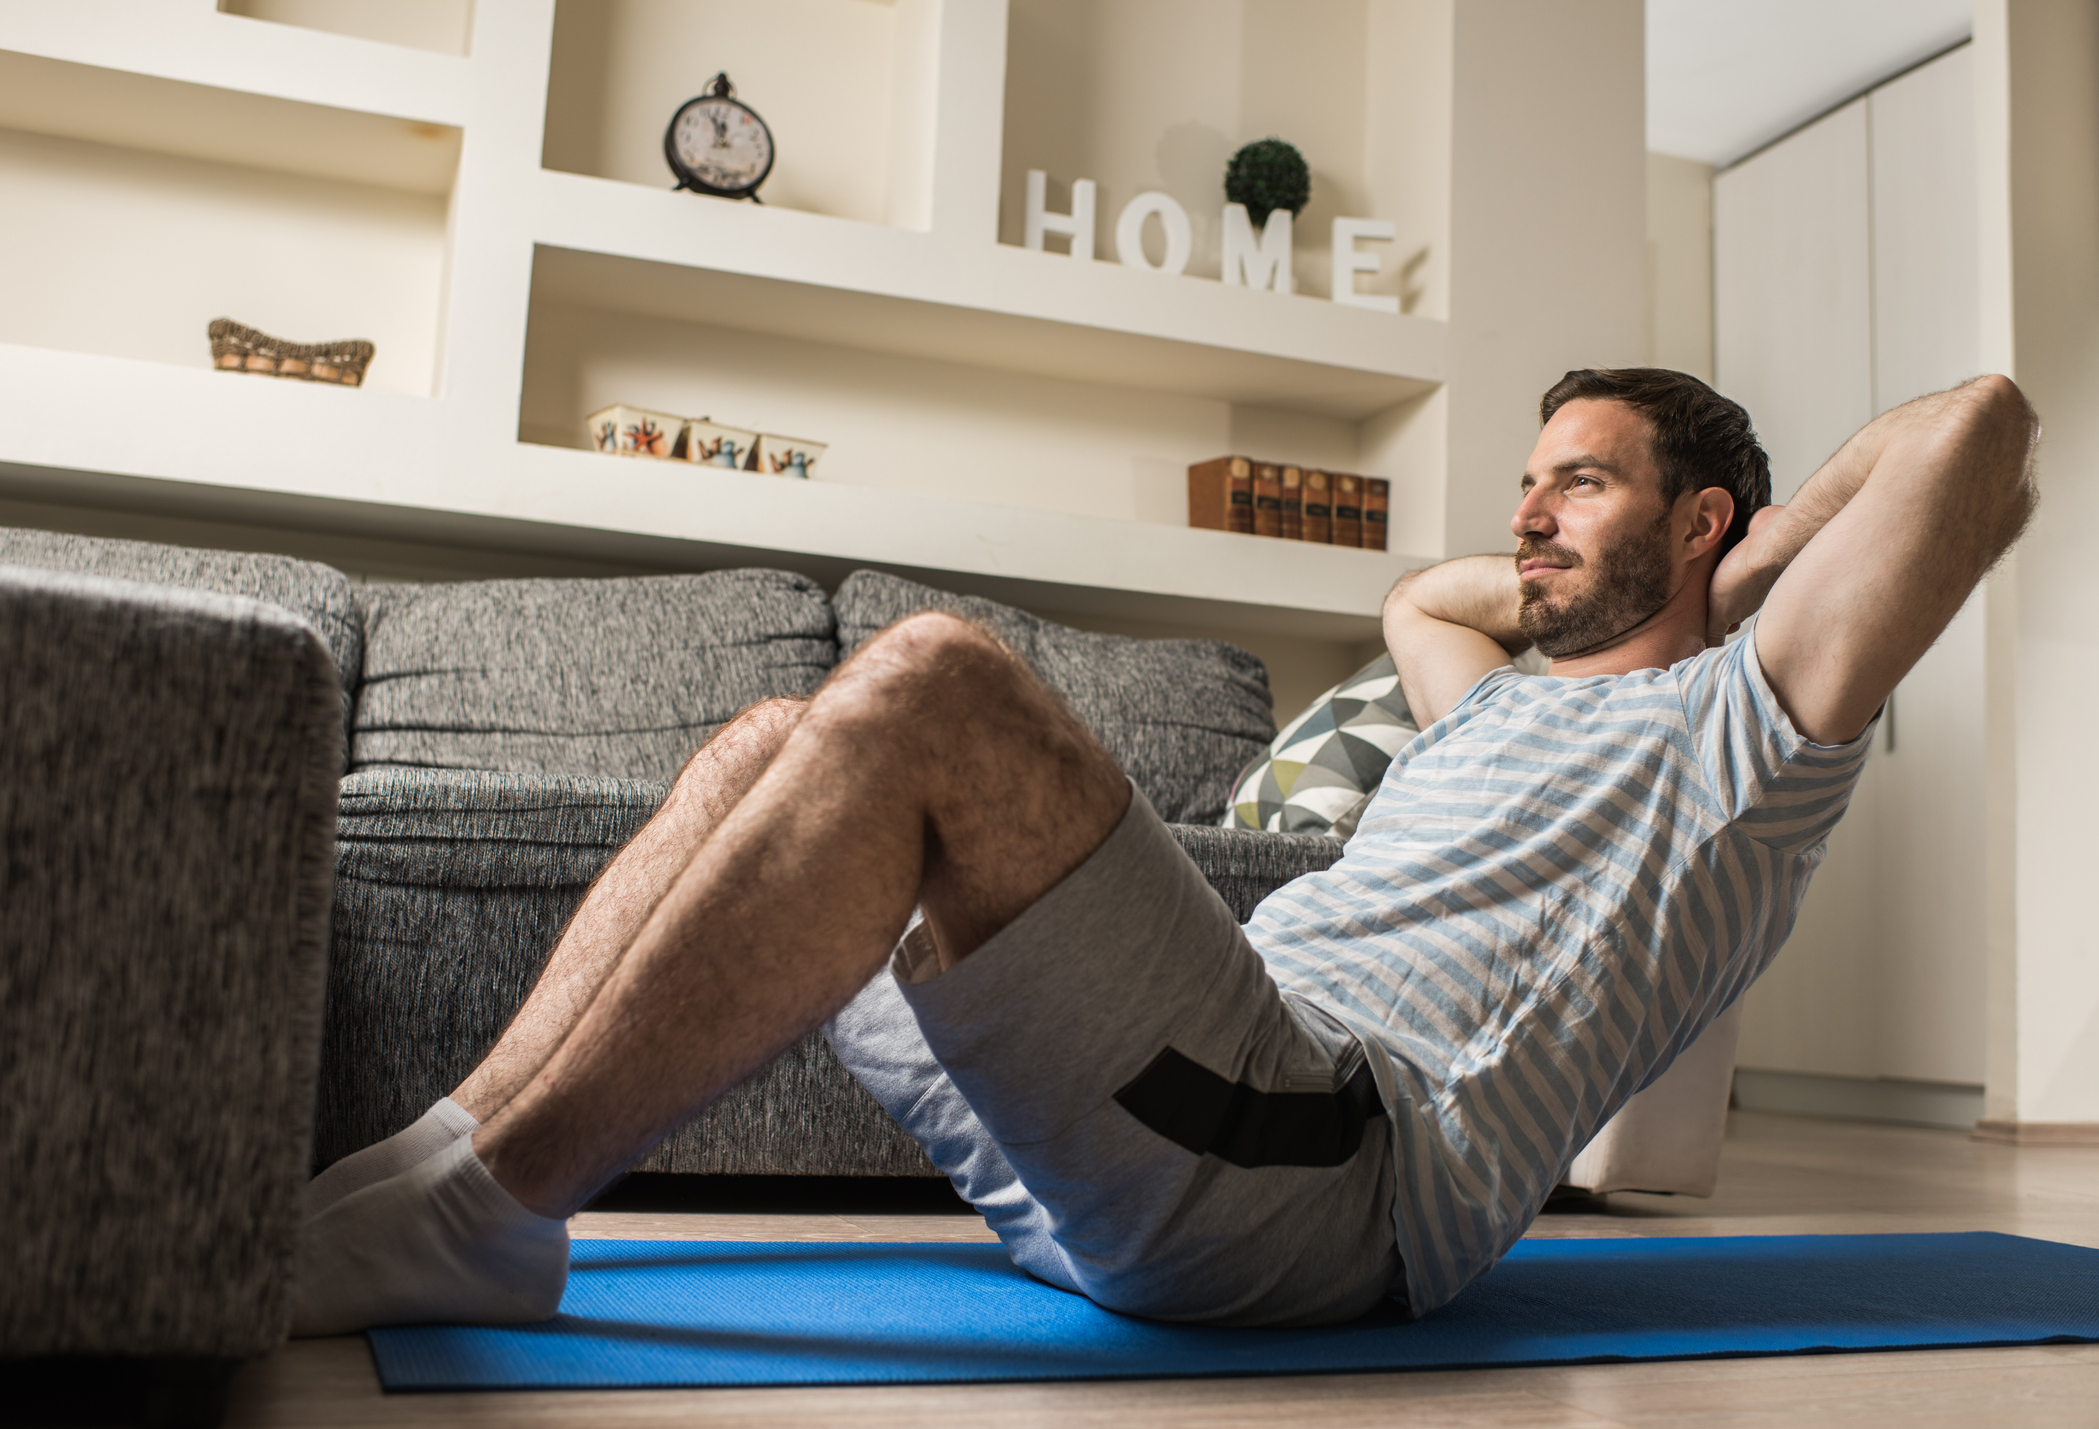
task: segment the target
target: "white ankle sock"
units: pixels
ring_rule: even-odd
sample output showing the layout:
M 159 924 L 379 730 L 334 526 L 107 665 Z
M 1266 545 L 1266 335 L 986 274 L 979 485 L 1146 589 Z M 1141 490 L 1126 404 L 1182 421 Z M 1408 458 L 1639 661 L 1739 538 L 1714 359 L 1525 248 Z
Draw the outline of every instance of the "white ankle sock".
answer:
M 398 1174 L 414 1166 L 479 1128 L 479 1121 L 449 1097 L 440 1099 L 416 1122 L 392 1136 L 333 1163 L 310 1181 L 305 1190 L 303 1214 L 308 1221 L 346 1196 Z
M 554 1316 L 567 1281 L 569 1244 L 566 1223 L 531 1213 L 502 1188 L 474 1153 L 471 1138 L 463 1137 L 409 1170 L 344 1197 L 306 1223 L 292 1332 L 295 1337 L 343 1334 L 382 1324 L 438 1322 L 495 1324 L 536 1322 Z

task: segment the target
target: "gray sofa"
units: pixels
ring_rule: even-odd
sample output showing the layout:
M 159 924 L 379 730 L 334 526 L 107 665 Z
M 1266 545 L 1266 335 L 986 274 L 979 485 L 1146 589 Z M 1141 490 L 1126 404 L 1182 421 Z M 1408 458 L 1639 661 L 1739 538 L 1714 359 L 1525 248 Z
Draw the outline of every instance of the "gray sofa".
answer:
M 0 1317 L 0 1357 L 61 1354 L 256 1355 L 282 1337 L 302 1175 L 406 1125 L 464 1074 L 501 1032 L 597 871 L 656 807 L 688 754 L 738 710 L 770 696 L 811 694 L 840 660 L 892 621 L 931 605 L 990 625 L 1072 704 L 1242 916 L 1275 886 L 1339 857 L 1338 841 L 1216 828 L 1233 777 L 1275 734 L 1265 670 L 1248 652 L 1218 642 L 1142 641 L 1090 633 L 870 571 L 854 574 L 831 596 L 806 577 L 761 569 L 633 579 L 359 587 L 330 567 L 287 559 L 0 529 L 0 640 L 10 641 L 0 729 L 86 717 L 101 732 L 44 775 L 0 790 L 9 845 L 22 849 L 106 819 L 101 805 L 143 782 L 161 793 L 123 804 L 138 839 L 188 848 L 185 861 L 76 869 L 74 899 L 136 924 L 175 886 L 203 892 L 225 926 L 261 919 L 241 953 L 268 975 L 216 970 L 223 928 L 209 920 L 167 923 L 160 948 L 134 936 L 62 966 L 23 922 L 13 868 L 0 921 L 0 1105 L 50 1107 L 50 1123 L 8 1148 L 23 1180 L 52 1193 L 40 1262 L 0 1262 L 16 1292 Z M 638 1166 L 680 1172 L 924 1176 L 930 1165 L 813 1036 L 680 1128 Z M 141 1305 L 137 1287 L 97 1279 L 93 1226 L 59 1200 L 115 1163 L 91 1097 L 39 1101 L 39 1059 L 56 1056 L 78 1086 L 140 1085 L 139 1108 L 221 1098 L 189 1121 L 239 1127 L 202 1138 L 140 1116 L 120 1154 L 149 1195 L 107 1203 L 156 1231 L 197 1221 L 184 1187 L 206 1186 L 261 1268 L 236 1284 L 162 1257 L 168 1307 Z M 57 1048 L 28 1034 L 44 1003 L 14 994 L 34 981 L 47 999 L 130 1008 L 138 1041 Z M 186 777 L 200 749 L 261 763 L 247 804 Z M 285 836 L 280 806 L 299 809 L 318 853 Z M 139 626 L 173 631 L 150 651 L 111 632 Z M 274 692 L 306 670 L 304 717 Z M 208 1299 L 231 1331 L 189 1334 Z M 324 1013 L 319 987 L 323 899 L 328 927 Z M 264 647 L 287 669 L 257 674 Z M 340 776 L 317 791 L 300 769 Z M 148 694 L 112 704 L 111 689 Z
M 704 575 L 601 581 L 522 581 L 363 588 L 364 662 L 354 704 L 338 838 L 338 881 L 316 1156 L 324 1164 L 404 1125 L 460 1079 L 515 1011 L 567 917 L 602 864 L 656 808 L 687 755 L 720 724 L 761 698 L 812 693 L 830 669 L 883 627 L 926 606 L 950 607 L 993 628 L 1069 701 L 1171 823 L 1226 897 L 1246 911 L 1278 883 L 1338 856 L 1338 843 L 1216 829 L 1234 776 L 1274 735 L 1265 671 L 1246 651 L 1214 642 L 1147 642 L 1071 630 L 1005 607 L 868 571 L 849 576 L 832 598 L 803 576 L 745 569 Z M 931 1165 L 813 1036 L 665 1140 L 636 1169 L 683 1172 L 865 1175 L 932 1174 Z
M 10 1422 L 75 1422 L 127 1413 L 161 1424 L 215 1423 L 231 1367 L 281 1341 L 292 1307 L 287 1269 L 298 1231 L 298 1187 L 307 1169 L 326 954 L 343 707 L 334 659 L 308 623 L 256 599 L 0 566 L 0 1167 L 0 1207 L 12 1232 L 0 1252 L 0 1378 Z

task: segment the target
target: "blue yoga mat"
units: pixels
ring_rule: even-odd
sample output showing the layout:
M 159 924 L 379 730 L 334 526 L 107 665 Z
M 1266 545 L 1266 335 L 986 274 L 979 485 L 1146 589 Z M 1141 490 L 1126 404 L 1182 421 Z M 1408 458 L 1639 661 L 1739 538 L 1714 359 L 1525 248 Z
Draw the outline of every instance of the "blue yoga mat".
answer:
M 545 1324 L 516 1327 L 413 1326 L 369 1332 L 386 1390 L 918 1383 L 1325 1373 L 2099 1341 L 2099 1250 L 1992 1233 L 1524 1240 L 1499 1266 L 1446 1307 L 1413 1323 L 1384 1311 L 1343 1326 L 1308 1330 L 1234 1330 L 1166 1325 L 1118 1315 L 1024 1276 L 995 1244 L 577 1241 L 561 1315 Z

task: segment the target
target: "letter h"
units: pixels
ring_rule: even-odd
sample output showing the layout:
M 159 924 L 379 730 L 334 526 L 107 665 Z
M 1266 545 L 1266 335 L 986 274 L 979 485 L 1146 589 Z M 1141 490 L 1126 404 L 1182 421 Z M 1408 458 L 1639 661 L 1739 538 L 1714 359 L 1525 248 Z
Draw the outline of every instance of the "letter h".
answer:
M 1074 180 L 1071 189 L 1072 212 L 1067 215 L 1046 212 L 1046 173 L 1032 168 L 1027 173 L 1024 246 L 1030 250 L 1043 251 L 1045 233 L 1068 235 L 1070 257 L 1088 262 L 1093 258 L 1096 186 L 1092 180 Z

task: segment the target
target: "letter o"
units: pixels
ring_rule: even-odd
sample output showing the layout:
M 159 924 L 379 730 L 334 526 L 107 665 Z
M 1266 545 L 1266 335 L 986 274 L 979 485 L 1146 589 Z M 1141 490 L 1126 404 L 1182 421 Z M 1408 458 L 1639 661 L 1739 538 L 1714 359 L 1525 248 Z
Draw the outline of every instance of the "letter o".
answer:
M 1124 266 L 1150 271 L 1179 274 L 1185 271 L 1192 251 L 1192 231 L 1187 213 L 1172 197 L 1162 192 L 1150 191 L 1136 195 L 1122 210 L 1116 225 L 1117 256 Z M 1166 241 L 1165 261 L 1155 266 L 1147 260 L 1143 247 L 1143 229 L 1146 220 L 1155 214 L 1159 217 Z

